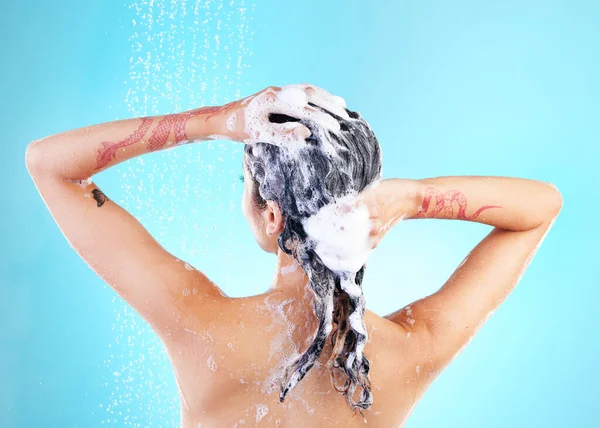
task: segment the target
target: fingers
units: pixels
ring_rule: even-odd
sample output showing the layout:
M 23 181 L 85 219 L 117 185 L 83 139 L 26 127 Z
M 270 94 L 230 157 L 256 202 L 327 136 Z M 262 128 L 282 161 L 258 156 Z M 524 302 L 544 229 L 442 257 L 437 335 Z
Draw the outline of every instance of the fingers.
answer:
M 346 120 L 351 119 L 346 111 L 346 104 L 344 99 L 338 96 L 334 96 L 323 89 L 318 87 L 309 85 L 305 89 L 309 97 L 309 101 L 329 111 Z
M 362 207 L 366 207 L 369 213 L 368 216 L 369 228 L 368 239 L 372 249 L 376 248 L 380 242 L 383 226 L 379 212 L 376 205 L 371 205 L 360 195 L 350 202 L 347 202 L 340 205 L 339 210 L 341 214 L 348 214 Z
M 280 136 L 287 136 L 291 140 L 300 141 L 302 142 L 311 135 L 311 131 L 306 127 L 300 123 L 296 122 L 289 122 L 281 124 L 276 124 L 275 128 L 278 129 Z
M 311 135 L 311 131 L 308 128 L 301 124 L 296 122 L 289 122 L 281 124 L 269 124 L 259 129 L 254 129 L 252 133 L 247 138 L 242 141 L 245 143 L 250 144 L 262 142 L 280 146 L 287 146 L 291 143 L 300 143 L 303 145 L 307 144 L 305 140 Z
M 269 99 L 271 112 L 285 114 L 289 116 L 301 119 L 314 121 L 331 130 L 337 132 L 341 129 L 338 121 L 330 115 L 317 108 L 313 107 L 308 104 L 311 100 L 303 85 L 289 85 L 284 87 L 277 93 L 272 92 L 265 94 Z
M 281 113 L 296 118 L 315 122 L 326 128 L 335 132 L 339 132 L 340 128 L 340 123 L 330 115 L 317 108 L 308 105 L 302 106 L 291 104 L 283 100 L 279 102 L 275 102 L 273 106 L 273 113 Z
M 338 120 L 319 108 L 311 107 L 309 103 L 314 104 L 346 120 L 351 119 L 345 109 L 345 102 L 343 98 L 331 94 L 323 89 L 313 85 L 303 84 L 291 84 L 283 87 L 276 91 L 268 91 L 266 95 L 272 103 L 273 108 L 279 109 L 278 112 L 302 119 L 313 120 L 334 131 L 339 131 L 340 128 Z
M 308 98 L 307 102 L 315 104 L 346 120 L 351 119 L 346 111 L 346 105 L 345 100 L 341 97 L 333 95 L 321 88 L 313 85 L 305 84 L 293 84 L 282 87 L 283 90 L 292 89 L 304 91 Z
M 304 84 L 295 84 L 281 87 L 269 87 L 257 94 L 242 100 L 242 105 L 247 105 L 244 109 L 246 134 L 250 137 L 244 142 L 249 143 L 262 141 L 278 145 L 293 141 L 302 142 L 311 135 L 310 130 L 305 126 L 297 122 L 271 123 L 269 119 L 270 114 L 276 113 L 286 115 L 301 120 L 311 121 L 331 131 L 340 132 L 340 124 L 338 118 L 350 119 L 345 109 L 345 101 L 340 97 L 335 96 L 322 89 L 312 85 Z

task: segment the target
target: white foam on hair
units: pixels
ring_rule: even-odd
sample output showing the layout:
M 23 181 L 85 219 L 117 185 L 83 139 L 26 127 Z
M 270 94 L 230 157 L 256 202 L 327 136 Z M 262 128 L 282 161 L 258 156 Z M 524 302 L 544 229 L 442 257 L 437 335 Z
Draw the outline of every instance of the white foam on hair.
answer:
M 368 209 L 364 204 L 346 213 L 343 208 L 349 204 L 355 195 L 350 194 L 338 199 L 335 203 L 324 206 L 314 215 L 303 220 L 304 229 L 314 244 L 315 251 L 327 267 L 338 274 L 349 272 L 355 273 L 360 270 L 373 250 L 369 236 L 371 228 Z M 361 294 L 359 289 L 344 290 L 355 295 Z
M 372 229 L 369 208 L 363 204 L 354 206 L 358 191 L 352 190 L 320 208 L 324 195 L 314 191 L 311 196 L 304 196 L 296 201 L 303 228 L 307 238 L 304 243 L 316 253 L 326 267 L 339 276 L 340 286 L 358 305 L 348 317 L 348 322 L 359 337 L 356 343 L 355 352 L 349 355 L 346 362 L 347 369 L 353 371 L 356 363 L 363 363 L 363 353 L 368 337 L 364 322 L 364 303 L 361 286 L 356 283 L 356 274 L 365 264 L 373 249 L 370 233 Z M 311 129 L 318 142 L 318 149 L 330 158 L 340 158 L 348 149 L 331 136 L 331 129 L 335 135 L 340 130 L 339 122 L 331 116 L 315 107 L 307 108 L 309 99 L 316 105 L 348 120 L 352 120 L 346 111 L 343 99 L 333 97 L 321 90 L 307 91 L 306 85 L 289 85 L 278 91 L 271 89 L 265 91 L 249 102 L 245 110 L 246 133 L 250 136 L 246 143 L 260 142 L 279 146 L 278 155 L 282 157 L 282 163 L 292 165 L 297 168 L 294 186 L 308 188 L 312 185 L 311 180 L 317 172 L 314 164 L 305 160 L 306 150 L 314 150 L 314 146 L 299 138 L 297 130 L 301 128 L 301 124 L 292 121 L 274 125 L 268 119 L 268 113 L 278 113 L 311 121 L 311 114 L 319 126 Z M 293 330 L 288 330 L 287 336 L 283 335 L 272 342 L 269 360 L 276 354 L 281 354 L 282 368 L 290 368 L 299 355 L 297 346 L 283 353 L 283 345 L 292 343 L 291 334 Z M 261 194 L 278 195 L 282 192 L 279 171 L 265 168 L 261 184 Z M 278 367 L 271 370 L 262 390 L 265 395 L 271 394 L 277 387 L 275 380 L 281 379 L 282 369 Z M 303 367 L 297 367 L 293 373 L 286 372 L 286 381 L 280 391 L 291 391 L 300 380 Z M 333 300 L 325 298 L 318 318 L 325 316 L 328 321 L 333 311 Z M 268 160 L 269 154 L 265 145 L 258 144 L 251 149 L 254 156 Z M 265 299 L 265 304 L 271 311 L 278 312 L 281 320 L 287 321 L 281 307 L 271 306 Z M 319 334 L 328 336 L 332 327 L 330 321 Z M 342 159 L 331 163 L 338 166 L 347 163 Z M 336 171 L 353 177 L 352 171 Z M 287 273 L 287 266 L 280 268 L 282 273 Z M 301 362 L 306 366 L 313 360 Z M 331 126 L 331 120 L 338 126 Z M 296 161 L 302 157 L 303 162 Z M 351 392 L 357 388 L 355 384 Z
M 245 133 L 249 136 L 243 142 L 249 144 L 260 142 L 265 142 L 293 149 L 298 149 L 305 146 L 305 141 L 294 131 L 303 128 L 298 122 L 288 122 L 277 124 L 269 122 L 269 113 L 275 113 L 284 114 L 292 117 L 316 120 L 320 117 L 319 123 L 324 127 L 339 132 L 339 123 L 332 117 L 308 105 L 311 100 L 317 101 L 317 105 L 322 104 L 344 118 L 348 118 L 345 108 L 345 101 L 340 97 L 335 97 L 328 94 L 320 88 L 313 87 L 316 91 L 316 96 L 310 97 L 306 90 L 310 85 L 294 84 L 285 86 L 277 91 L 272 88 L 267 89 L 250 100 L 244 110 Z M 331 151 L 326 147 L 327 152 Z
M 295 89 L 299 89 L 305 91 L 310 87 L 314 94 L 311 97 L 315 104 L 327 109 L 328 110 L 347 120 L 350 117 L 346 111 L 346 102 L 342 97 L 331 94 L 320 87 L 303 84 L 292 84 L 287 86 L 284 88 Z

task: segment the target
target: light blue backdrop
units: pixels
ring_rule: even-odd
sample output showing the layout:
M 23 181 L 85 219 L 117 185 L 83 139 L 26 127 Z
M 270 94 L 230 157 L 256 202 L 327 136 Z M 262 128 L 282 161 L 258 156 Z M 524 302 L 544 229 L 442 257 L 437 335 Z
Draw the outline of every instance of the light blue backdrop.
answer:
M 3 134 L 0 161 L 1 210 L 0 307 L 0 427 L 176 426 L 179 407 L 172 372 L 156 338 L 72 250 L 53 221 L 24 167 L 25 148 L 31 140 L 87 125 L 148 114 L 163 114 L 249 95 L 269 85 L 311 82 L 345 98 L 350 108 L 360 111 L 375 129 L 384 151 L 384 176 L 415 178 L 445 175 L 503 175 L 552 181 L 564 195 L 564 210 L 515 291 L 418 403 L 406 427 L 598 427 L 600 336 L 597 330 L 600 290 L 596 217 L 599 211 L 600 52 L 600 3 L 593 1 L 330 1 L 273 2 L 225 1 L 54 2 L 2 0 L 0 110 Z M 263 293 L 271 281 L 275 260 L 260 252 L 240 214 L 241 145 L 227 142 L 186 146 L 132 160 L 94 177 L 107 195 L 130 210 L 172 252 L 203 270 L 231 296 Z M 368 307 L 381 316 L 436 290 L 490 228 L 484 225 L 434 220 L 397 225 L 370 259 L 364 283 Z

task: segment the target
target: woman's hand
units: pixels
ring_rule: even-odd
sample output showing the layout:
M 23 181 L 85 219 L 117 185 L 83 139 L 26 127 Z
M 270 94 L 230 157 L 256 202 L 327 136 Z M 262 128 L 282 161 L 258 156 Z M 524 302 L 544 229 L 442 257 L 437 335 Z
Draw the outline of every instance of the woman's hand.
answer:
M 312 134 L 302 121 L 312 121 L 335 132 L 340 131 L 340 124 L 333 114 L 343 119 L 349 119 L 343 99 L 315 86 L 306 84 L 296 84 L 282 87 L 269 87 L 249 97 L 228 104 L 218 108 L 209 117 L 212 121 L 215 136 L 249 144 L 260 142 L 278 145 L 285 145 L 296 143 L 303 143 Z
M 382 209 L 379 204 L 380 195 L 378 194 L 377 189 L 380 183 L 378 182 L 374 182 L 361 191 L 356 197 L 351 205 L 346 207 L 346 211 L 353 211 L 362 207 L 366 207 L 368 211 L 370 224 L 369 239 L 372 249 L 375 249 L 379 244 L 383 235 Z
M 303 220 L 302 224 L 308 236 L 315 240 L 315 250 L 326 266 L 335 271 L 358 271 L 366 261 L 372 250 L 377 247 L 386 233 L 399 221 L 405 218 L 411 218 L 418 212 L 419 188 L 417 181 L 404 179 L 387 179 L 373 182 L 356 195 L 342 195 L 332 203 L 324 206 L 316 214 Z
M 392 178 L 377 181 L 372 183 L 361 191 L 356 197 L 351 205 L 347 206 L 344 210 L 349 211 L 362 207 L 366 207 L 368 209 L 371 228 L 369 235 L 371 244 L 373 249 L 378 246 L 386 233 L 396 224 L 401 220 L 406 219 L 414 218 L 419 212 L 420 197 L 421 187 L 417 181 L 408 179 Z

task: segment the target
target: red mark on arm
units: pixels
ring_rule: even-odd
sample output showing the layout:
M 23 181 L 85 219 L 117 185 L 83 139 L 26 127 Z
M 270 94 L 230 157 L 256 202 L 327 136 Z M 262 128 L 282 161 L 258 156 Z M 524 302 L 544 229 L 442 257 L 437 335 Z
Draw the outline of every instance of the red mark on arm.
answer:
M 234 106 L 236 102 L 235 101 L 229 103 L 222 106 L 213 107 L 209 107 L 210 111 L 206 117 L 206 121 L 211 118 L 217 115 L 217 114 L 226 113 Z
M 466 215 L 467 200 L 465 195 L 461 192 L 457 190 L 452 190 L 448 191 L 444 194 L 436 189 L 428 187 L 425 191 L 425 197 L 416 218 L 445 218 L 449 219 L 454 218 L 462 220 L 475 220 L 484 210 L 492 208 L 501 208 L 501 206 L 483 206 L 470 216 Z M 432 198 L 436 198 L 436 204 L 431 213 L 427 214 Z M 458 211 L 455 218 L 453 203 L 455 200 L 458 204 Z M 437 217 L 440 212 L 442 212 L 441 216 Z
M 110 142 L 101 142 L 102 146 L 97 153 L 97 170 L 101 169 L 114 159 L 117 151 L 120 148 L 132 145 L 141 140 L 148 130 L 153 122 L 153 119 L 149 117 L 143 117 L 140 125 L 133 133 L 123 140 L 116 143 Z
M 236 102 L 232 102 L 222 106 L 213 106 L 203 107 L 182 113 L 166 115 L 162 118 L 153 131 L 148 141 L 147 151 L 152 152 L 162 149 L 168 141 L 171 130 L 174 130 L 175 144 L 189 139 L 186 132 L 186 123 L 193 117 L 203 114 L 207 114 L 205 121 L 221 113 L 226 113 L 234 106 Z M 144 137 L 154 121 L 152 117 L 143 117 L 140 126 L 130 135 L 126 138 L 118 142 L 102 142 L 100 150 L 98 148 L 96 171 L 104 167 L 115 158 L 118 149 L 132 145 L 139 141 Z
M 164 116 L 152 133 L 152 134 L 148 142 L 147 151 L 150 152 L 158 150 L 164 147 L 167 141 L 171 131 L 171 129 L 177 120 L 179 115 L 175 114 Z
M 185 129 L 187 123 L 191 118 L 202 114 L 206 114 L 205 123 L 209 119 L 221 113 L 226 113 L 234 106 L 235 102 L 222 106 L 214 106 L 204 107 L 183 113 L 168 115 L 161 120 L 151 135 L 148 146 L 148 152 L 150 152 L 162 149 L 167 143 L 171 130 L 174 129 L 175 139 L 175 144 L 189 139 Z

